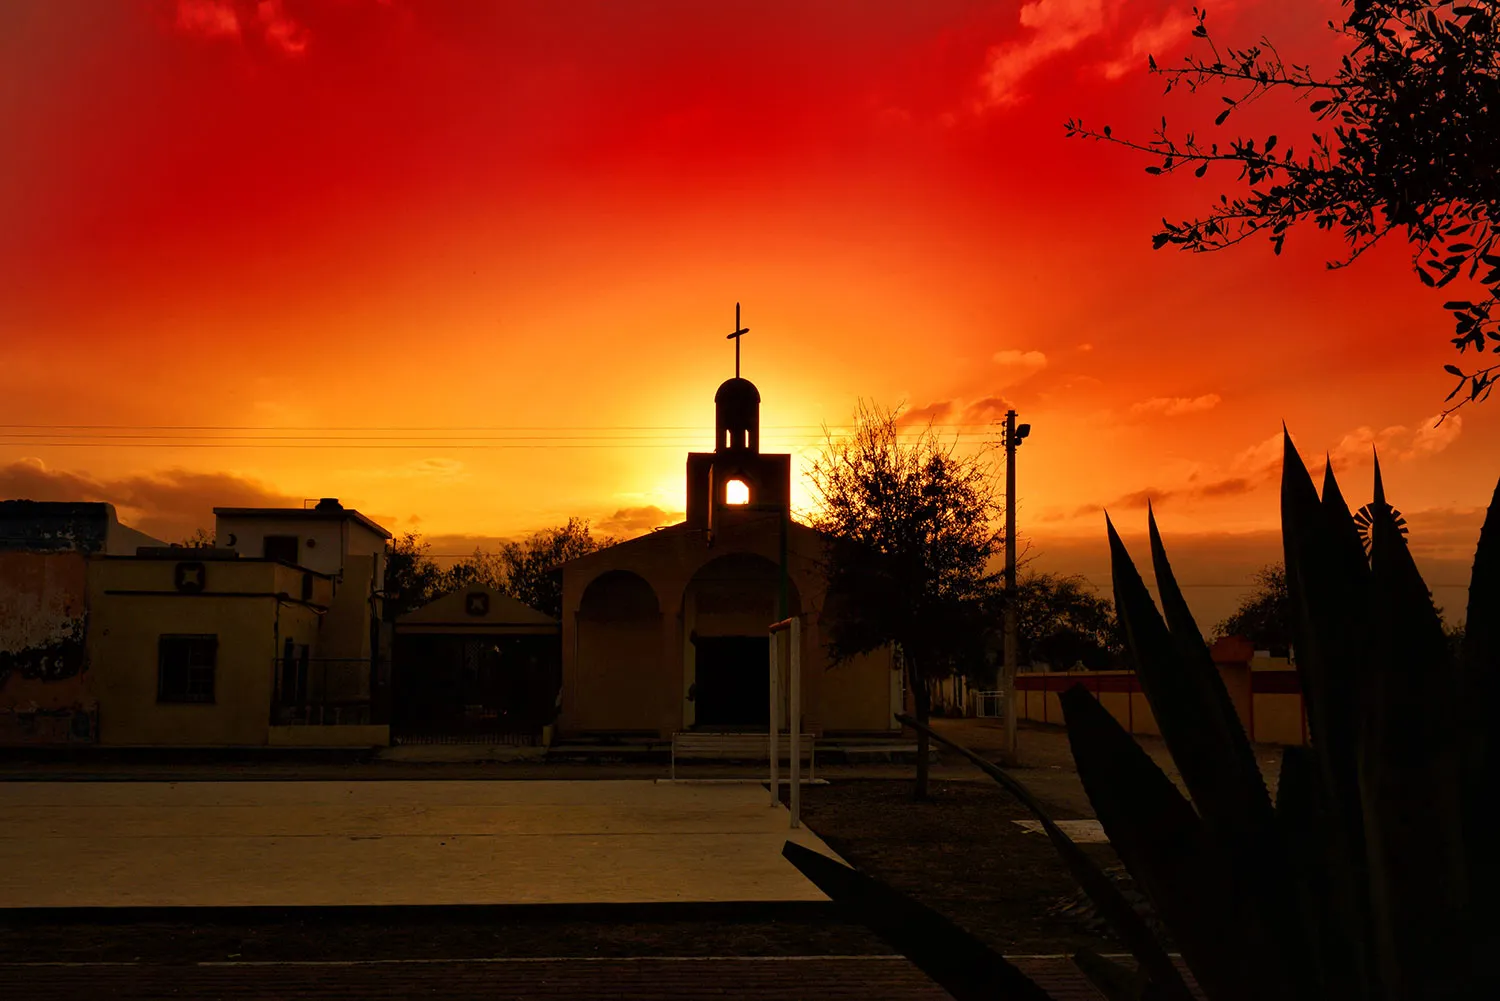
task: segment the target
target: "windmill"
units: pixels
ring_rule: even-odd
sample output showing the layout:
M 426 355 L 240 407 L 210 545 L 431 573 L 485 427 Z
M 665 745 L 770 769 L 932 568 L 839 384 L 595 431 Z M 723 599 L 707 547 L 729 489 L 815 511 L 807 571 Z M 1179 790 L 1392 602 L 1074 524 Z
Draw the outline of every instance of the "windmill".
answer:
M 1374 501 L 1359 509 L 1352 517 L 1367 556 L 1370 552 L 1373 540 L 1373 525 L 1377 510 Z M 1407 539 L 1409 528 L 1403 515 L 1396 508 L 1384 504 L 1403 542 Z

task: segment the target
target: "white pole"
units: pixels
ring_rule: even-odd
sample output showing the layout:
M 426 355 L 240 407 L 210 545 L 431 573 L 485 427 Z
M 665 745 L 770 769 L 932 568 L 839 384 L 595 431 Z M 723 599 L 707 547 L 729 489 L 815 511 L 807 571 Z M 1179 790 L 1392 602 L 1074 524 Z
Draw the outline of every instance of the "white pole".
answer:
M 780 696 L 778 650 L 779 635 L 774 631 L 769 634 L 769 730 L 770 786 L 771 806 L 775 808 L 780 806 L 779 795 L 779 783 L 778 740 L 780 725 Z
M 800 659 L 801 639 L 800 616 L 791 619 L 790 636 L 789 749 L 790 765 L 790 828 L 800 828 L 800 748 L 801 682 Z

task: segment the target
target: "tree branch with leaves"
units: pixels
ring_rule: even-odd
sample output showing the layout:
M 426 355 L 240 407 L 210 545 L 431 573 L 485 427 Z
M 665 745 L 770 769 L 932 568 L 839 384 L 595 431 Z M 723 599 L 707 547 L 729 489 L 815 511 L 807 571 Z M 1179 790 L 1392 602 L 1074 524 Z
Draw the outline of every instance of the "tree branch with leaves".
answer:
M 1222 195 L 1202 216 L 1175 222 L 1164 219 L 1152 246 L 1212 253 L 1264 234 L 1278 255 L 1291 228 L 1308 225 L 1342 233 L 1349 251 L 1327 267 L 1344 268 L 1395 231 L 1412 247 L 1414 272 L 1425 285 L 1440 289 L 1461 278 L 1476 289 L 1473 295 L 1444 303 L 1454 320 L 1453 347 L 1479 356 L 1472 365 L 1446 364 L 1443 369 L 1458 381 L 1445 401 L 1444 418 L 1467 403 L 1487 399 L 1500 376 L 1500 363 L 1487 363 L 1486 353 L 1500 353 L 1500 229 L 1500 0 L 1345 0 L 1345 20 L 1328 24 L 1349 46 L 1332 76 L 1317 75 L 1306 65 L 1287 63 L 1268 39 L 1245 48 L 1219 48 L 1206 27 L 1206 11 L 1195 7 L 1192 33 L 1202 47 L 1176 67 L 1162 67 L 1150 56 L 1149 71 L 1166 79 L 1166 91 L 1219 88 L 1224 106 L 1213 123 L 1221 127 L 1237 111 L 1277 91 L 1305 104 L 1318 125 L 1302 155 L 1276 135 L 1213 142 L 1191 132 L 1172 134 L 1164 118 L 1148 140 L 1117 138 L 1108 125 L 1096 130 L 1075 118 L 1066 123 L 1067 136 L 1109 142 L 1159 160 L 1146 171 L 1159 175 L 1190 169 L 1201 179 L 1216 165 L 1233 169 L 1248 192 Z

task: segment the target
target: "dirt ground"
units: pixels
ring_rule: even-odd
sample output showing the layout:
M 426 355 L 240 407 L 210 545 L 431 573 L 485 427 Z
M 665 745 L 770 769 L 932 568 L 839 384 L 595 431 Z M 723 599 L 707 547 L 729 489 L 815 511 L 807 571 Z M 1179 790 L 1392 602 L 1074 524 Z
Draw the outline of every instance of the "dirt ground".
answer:
M 1077 889 L 1049 841 L 1041 834 L 1028 832 L 1013 822 L 1032 816 L 994 783 L 933 781 L 929 801 L 914 802 L 911 781 L 855 780 L 802 790 L 802 820 L 850 864 L 942 914 L 1006 955 L 1068 953 L 1085 946 L 1104 952 L 1119 951 L 1119 944 L 1092 933 L 1083 924 L 1050 912 Z M 1109 845 L 1082 845 L 1082 849 L 1104 867 L 1118 866 L 1118 860 Z M 1080 819 L 1076 813 L 1059 809 L 1054 819 Z

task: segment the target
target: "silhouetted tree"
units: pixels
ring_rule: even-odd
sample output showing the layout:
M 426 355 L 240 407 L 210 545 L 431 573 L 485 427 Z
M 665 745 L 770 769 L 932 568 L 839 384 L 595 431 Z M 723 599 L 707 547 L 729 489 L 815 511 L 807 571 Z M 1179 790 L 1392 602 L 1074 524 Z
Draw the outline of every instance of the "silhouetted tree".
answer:
M 1215 638 L 1233 635 L 1241 636 L 1251 641 L 1256 650 L 1267 650 L 1272 656 L 1289 656 L 1291 637 L 1291 613 L 1288 588 L 1284 565 L 1278 562 L 1264 566 L 1254 575 L 1255 589 L 1244 598 L 1234 613 L 1216 625 L 1214 632 Z
M 990 475 L 983 457 L 962 456 L 930 426 L 913 438 L 904 438 L 897 413 L 860 402 L 852 435 L 840 439 L 828 434 L 825 446 L 808 471 L 818 504 L 812 523 L 826 539 L 822 568 L 827 578 L 828 598 L 823 611 L 828 653 L 835 664 L 893 643 L 898 646 L 919 721 L 929 719 L 931 706 L 926 681 L 943 677 L 974 663 L 985 629 L 985 598 L 994 577 L 986 570 L 1001 541 L 992 526 L 997 510 Z M 925 733 L 918 732 L 916 797 L 927 797 L 929 743 Z
M 1057 669 L 1069 669 L 1079 664 L 1090 670 L 1104 670 L 1120 667 L 1124 653 L 1124 640 L 1111 601 L 1096 594 L 1082 576 L 1031 573 L 1017 583 L 1019 658 L 1021 663 L 1043 662 Z
M 488 552 L 476 547 L 471 556 L 460 560 L 442 572 L 435 586 L 438 594 L 447 594 L 476 585 L 488 586 L 502 591 L 506 590 L 505 570 L 498 554 Z
M 418 533 L 409 532 L 388 541 L 386 552 L 385 588 L 386 598 L 383 604 L 386 619 L 391 619 L 422 606 L 444 592 L 445 574 L 428 554 L 430 546 Z
M 190 535 L 183 539 L 177 545 L 186 548 L 214 548 L 216 544 L 215 535 L 206 529 L 199 527 Z
M 563 563 L 614 544 L 613 537 L 593 537 L 588 519 L 576 518 L 568 519 L 566 524 L 534 533 L 523 541 L 506 543 L 495 556 L 498 573 L 503 581 L 502 589 L 525 604 L 555 618 L 562 615 L 562 585 L 560 568 Z
M 1455 298 L 1444 304 L 1455 319 L 1454 346 L 1482 355 L 1471 371 L 1449 364 L 1444 369 L 1457 379 L 1444 416 L 1465 403 L 1488 396 L 1500 374 L 1500 364 L 1482 365 L 1485 350 L 1500 352 L 1500 315 L 1494 315 L 1500 289 L 1500 250 L 1496 222 L 1500 212 L 1500 3 L 1495 0 L 1345 0 L 1346 17 L 1328 25 L 1347 40 L 1347 51 L 1332 75 L 1315 74 L 1307 65 L 1287 64 L 1270 41 L 1221 52 L 1209 35 L 1200 9 L 1192 33 L 1208 50 L 1169 70 L 1148 59 L 1151 72 L 1166 77 L 1166 89 L 1217 86 L 1229 91 L 1214 124 L 1219 127 L 1237 109 L 1275 91 L 1305 99 L 1319 126 L 1302 157 L 1275 135 L 1214 143 L 1190 131 L 1176 139 L 1168 133 L 1166 118 L 1150 140 L 1116 138 L 1108 126 L 1096 131 L 1070 119 L 1067 135 L 1112 142 L 1160 158 L 1147 172 L 1160 175 L 1190 168 L 1200 178 L 1217 163 L 1235 169 L 1249 191 L 1233 198 L 1223 194 L 1204 216 L 1177 223 L 1164 221 L 1152 244 L 1199 252 L 1219 250 L 1263 232 L 1279 255 L 1287 231 L 1297 223 L 1342 230 L 1350 251 L 1329 268 L 1345 266 L 1395 230 L 1414 247 L 1414 270 L 1425 285 L 1442 287 L 1462 276 L 1478 283 L 1478 299 Z
M 554 618 L 562 616 L 561 564 L 615 543 L 614 537 L 594 537 L 588 520 L 574 517 L 565 524 L 539 531 L 520 541 L 505 542 L 494 552 L 476 548 L 472 554 L 443 569 L 428 554 L 429 544 L 413 532 L 391 541 L 388 550 L 387 589 L 394 597 L 386 603 L 392 615 L 401 614 L 444 595 L 476 585 L 493 587 Z

